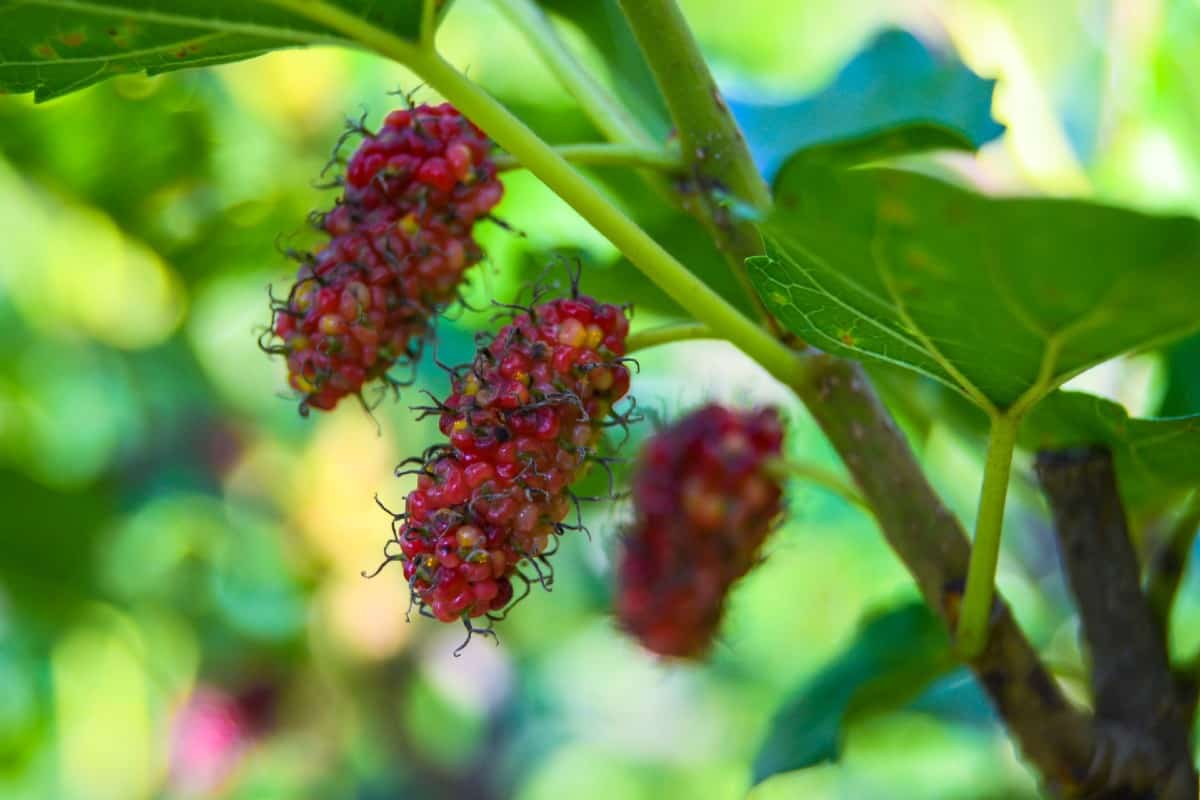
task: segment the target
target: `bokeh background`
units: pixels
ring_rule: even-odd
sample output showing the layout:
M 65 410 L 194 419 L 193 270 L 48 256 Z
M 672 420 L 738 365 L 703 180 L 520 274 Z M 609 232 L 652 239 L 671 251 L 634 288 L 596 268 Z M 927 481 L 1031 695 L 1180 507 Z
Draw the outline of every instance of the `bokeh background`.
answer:
M 268 321 L 267 285 L 286 286 L 293 270 L 279 249 L 313 243 L 304 218 L 335 198 L 312 185 L 348 115 L 376 121 L 419 83 L 403 69 L 365 54 L 321 48 L 155 78 L 126 76 L 35 108 L 28 97 L 0 97 L 0 797 L 17 799 L 134 800 L 141 798 L 736 798 L 750 791 L 750 765 L 777 706 L 842 652 L 863 615 L 913 598 L 911 583 L 867 517 L 823 490 L 796 482 L 789 493 L 790 521 L 771 539 L 767 561 L 737 588 L 720 643 L 707 664 L 686 667 L 651 659 L 615 630 L 609 612 L 611 558 L 625 508 L 614 502 L 590 509 L 591 536 L 564 539 L 553 594 L 535 593 L 500 629 L 501 646 L 478 640 L 454 659 L 463 631 L 422 619 L 406 624 L 407 591 L 398 568 L 367 582 L 359 573 L 378 564 L 390 522 L 372 498 L 399 507 L 410 484 L 391 475 L 394 464 L 435 440 L 435 428 L 412 420 L 415 389 L 367 414 L 353 404 L 304 420 L 286 389 L 283 365 L 257 350 L 256 330 Z M 741 0 L 683 0 L 682 4 L 729 95 L 742 101 L 783 102 L 817 91 L 883 27 L 901 26 L 997 82 L 991 111 L 1007 130 L 976 157 L 945 166 L 991 191 L 1083 195 L 1148 209 L 1200 214 L 1200 6 L 1193 0 Z M 954 671 L 893 710 L 845 725 L 841 760 L 761 783 L 752 798 L 1035 798 L 1036 787 L 966 674 Z M 603 299 L 636 303 L 635 328 L 668 319 L 672 309 L 623 280 L 617 252 L 526 172 L 509 172 L 500 215 L 513 230 L 484 224 L 477 235 L 489 253 L 467 293 L 476 304 L 511 297 L 558 252 L 579 258 Z M 441 37 L 449 57 L 555 141 L 594 141 L 599 137 L 510 26 L 485 0 L 458 0 Z M 776 384 L 728 347 L 688 342 L 645 354 L 634 388 L 640 404 L 665 417 L 707 398 L 784 404 L 794 456 L 837 468 L 814 425 Z M 1040 502 L 1023 466 L 1019 467 L 1000 581 L 1023 622 L 1066 681 L 1079 674 L 1079 657 Z M 1077 384 L 1119 398 L 1133 414 L 1200 412 L 1200 342 L 1104 365 Z M 913 427 L 914 442 L 948 503 L 971 522 L 982 448 L 968 427 L 936 421 Z M 455 312 L 438 326 L 440 357 L 459 362 L 489 315 Z M 1200 587 L 1187 581 L 1175 641 L 1186 652 L 1200 639 Z M 445 375 L 423 366 L 419 385 L 444 393 Z M 563 32 L 599 71 L 602 63 L 575 29 Z M 639 206 L 633 212 L 671 226 L 668 214 Z M 619 189 L 637 178 L 598 174 Z

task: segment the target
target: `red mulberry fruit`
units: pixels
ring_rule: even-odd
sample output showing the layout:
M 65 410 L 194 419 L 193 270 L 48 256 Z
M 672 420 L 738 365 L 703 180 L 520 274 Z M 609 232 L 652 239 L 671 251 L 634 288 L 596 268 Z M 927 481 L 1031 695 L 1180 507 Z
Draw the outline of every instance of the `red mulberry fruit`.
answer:
M 455 299 L 465 270 L 482 259 L 483 253 L 472 237 L 472 226 L 499 202 L 503 190 L 490 157 L 490 144 L 483 134 L 449 105 L 392 111 L 380 132 L 367 135 L 348 163 L 343 199 L 320 222 L 332 239 L 303 263 L 286 301 L 277 304 L 272 334 L 282 343 L 268 349 L 287 355 L 290 385 L 305 396 L 302 408 L 332 409 L 347 394 L 359 394 L 365 382 L 384 377 L 396 362 L 418 359 L 432 317 Z
M 756 564 L 761 546 L 781 511 L 782 491 L 779 482 L 769 472 L 765 463 L 781 454 L 783 431 L 776 410 L 736 411 L 713 404 L 698 409 L 649 440 L 639 458 L 632 479 L 635 520 L 623 543 L 618 576 L 617 616 L 620 624 L 648 649 L 663 656 L 697 658 L 707 650 L 715 636 L 730 586 Z
M 424 105 L 391 112 L 379 132 L 367 135 L 349 161 L 345 177 L 345 203 L 366 213 L 381 207 L 397 208 L 413 214 L 422 228 L 440 227 L 457 235 L 469 235 L 471 226 L 499 202 L 502 191 L 491 156 L 491 143 L 483 133 L 448 103 L 437 106 Z
M 581 296 L 544 303 L 517 317 L 478 351 L 472 363 L 456 372 L 450 398 L 427 411 L 438 414 L 440 427 L 450 443 L 434 448 L 423 460 L 417 488 L 409 494 L 396 538 L 401 553 L 388 559 L 400 561 L 421 611 L 442 621 L 488 616 L 491 620 L 514 600 L 514 581 L 523 584 L 522 598 L 533 581 L 549 585 L 550 565 L 546 558 L 556 549 L 556 536 L 573 527 L 564 523 L 575 502 L 568 486 L 583 475 L 594 458 L 605 426 L 621 420 L 612 406 L 628 392 L 630 375 L 623 359 L 628 322 L 622 309 Z M 536 575 L 528 576 L 518 568 L 525 563 Z

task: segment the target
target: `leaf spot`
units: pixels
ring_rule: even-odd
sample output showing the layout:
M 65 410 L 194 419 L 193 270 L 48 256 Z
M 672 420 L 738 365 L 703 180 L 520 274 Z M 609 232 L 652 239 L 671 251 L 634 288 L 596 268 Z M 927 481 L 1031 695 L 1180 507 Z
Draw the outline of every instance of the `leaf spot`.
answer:
M 915 218 L 912 209 L 906 204 L 894 197 L 884 196 L 879 203 L 878 212 L 880 218 L 887 222 L 895 224 L 911 224 Z

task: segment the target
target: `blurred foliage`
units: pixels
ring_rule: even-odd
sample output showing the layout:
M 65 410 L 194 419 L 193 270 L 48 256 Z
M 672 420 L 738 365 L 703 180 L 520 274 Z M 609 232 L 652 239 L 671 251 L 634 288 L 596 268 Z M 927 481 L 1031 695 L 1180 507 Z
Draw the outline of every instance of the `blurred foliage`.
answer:
M 642 126 L 653 138 L 661 140 L 669 136 L 671 125 L 670 118 L 653 76 L 642 55 L 636 40 L 621 10 L 618 0 L 599 0 L 587 3 L 580 3 L 573 0 L 538 0 L 541 6 L 566 20 L 580 31 L 601 58 L 606 69 L 606 76 L 621 103 L 630 110 Z
M 983 80 L 954 59 L 938 56 L 908 32 L 891 30 L 877 36 L 837 74 L 833 81 L 814 96 L 786 103 L 761 104 L 734 100 L 729 105 L 745 134 L 754 157 L 762 172 L 772 177 L 783 161 L 797 150 L 832 140 L 857 139 L 890 129 L 920 123 L 952 132 L 976 149 L 999 136 L 1004 130 L 991 116 L 993 81 Z
M 702 667 L 665 664 L 646 657 L 615 630 L 608 615 L 612 548 L 627 509 L 617 502 L 587 509 L 593 537 L 564 540 L 553 594 L 537 593 L 500 628 L 501 647 L 479 640 L 453 660 L 462 631 L 405 618 L 408 596 L 397 572 L 361 579 L 379 562 L 389 520 L 371 498 L 397 508 L 411 484 L 391 476 L 394 463 L 434 442 L 437 430 L 408 413 L 418 387 L 444 393 L 447 379 L 430 364 L 399 402 L 301 420 L 285 387 L 283 366 L 258 352 L 254 330 L 267 321 L 266 286 L 286 284 L 294 270 L 280 251 L 317 242 L 305 219 L 335 196 L 312 187 L 347 116 L 375 122 L 417 82 L 407 71 L 354 51 L 318 48 L 153 78 L 128 73 L 37 107 L 26 97 L 0 97 L 0 376 L 0 796 L 16 800 L 176 798 L 739 798 L 749 790 L 754 758 L 783 699 L 842 667 L 869 680 L 896 644 L 862 637 L 861 617 L 911 595 L 910 581 L 863 514 L 798 481 L 789 488 L 790 522 L 773 539 L 767 561 L 738 587 L 715 657 Z M 957 51 L 970 70 L 998 83 L 991 112 L 1007 131 L 971 159 L 925 161 L 985 190 L 1035 189 L 1172 212 L 1200 213 L 1200 13 L 1189 0 L 920 3 L 746 0 L 732 22 L 725 1 L 682 2 L 730 94 L 758 108 L 816 94 L 882 28 L 899 24 L 927 45 L 889 33 L 913 61 L 890 65 L 887 86 L 905 85 L 931 52 Z M 937 681 L 901 709 L 837 721 L 838 762 L 772 778 L 754 788 L 751 797 L 1036 797 L 1036 787 L 970 682 L 957 672 Z M 570 208 L 525 173 L 511 172 L 499 225 L 479 230 L 490 259 L 472 276 L 471 304 L 511 298 L 561 250 L 586 261 L 585 290 L 635 305 L 638 327 L 679 313 Z M 449 56 L 552 142 L 595 140 L 596 132 L 499 13 L 483 0 L 456 0 L 441 35 Z M 781 403 L 789 414 L 791 454 L 835 467 L 830 447 L 788 394 L 727 346 L 693 341 L 646 353 L 635 386 L 640 405 L 666 417 L 703 399 Z M 1016 491 L 1000 583 L 1033 639 L 1052 648 L 1071 632 L 1037 498 Z M 940 387 L 905 383 L 889 394 L 939 489 L 969 523 L 980 471 L 972 427 L 922 401 Z M 663 137 L 669 133 L 651 81 L 638 71 L 614 4 L 546 1 L 573 47 Z M 730 297 L 743 297 L 707 239 L 632 175 L 597 168 L 593 175 L 663 243 Z M 1198 414 L 1195 339 L 1158 356 L 1162 414 Z M 978 146 L 997 131 L 981 121 L 981 95 L 925 94 L 914 78 L 914 94 L 932 98 L 920 118 L 947 124 Z M 487 313 L 461 312 L 439 325 L 439 357 L 462 361 Z M 1190 578 L 1175 627 L 1200 638 L 1200 585 Z M 39 64 L 8 87 L 82 80 Z M 815 127 L 807 117 L 763 124 L 792 134 Z M 823 102 L 861 102 L 840 83 Z M 955 66 L 964 87 L 986 84 Z
M 778 773 L 807 768 L 839 757 L 843 733 L 851 721 L 893 710 L 916 695 L 954 664 L 949 638 L 941 621 L 920 599 L 867 616 L 849 645 L 805 684 L 797 694 L 784 701 L 755 760 L 753 776 L 756 784 Z

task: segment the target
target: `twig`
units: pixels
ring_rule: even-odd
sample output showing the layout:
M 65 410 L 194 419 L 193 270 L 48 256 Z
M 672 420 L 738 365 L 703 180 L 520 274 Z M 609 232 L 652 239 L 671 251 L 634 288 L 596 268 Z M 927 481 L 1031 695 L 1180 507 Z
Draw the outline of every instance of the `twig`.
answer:
M 1125 512 L 1119 494 L 1111 455 L 1107 449 L 1089 447 L 1039 453 L 1035 468 L 1053 514 L 1060 555 L 1080 616 L 1082 631 L 1091 659 L 1091 683 L 1098 724 L 1118 726 L 1128 739 L 1120 745 L 1131 748 L 1123 759 L 1122 771 L 1154 783 L 1154 797 L 1196 797 L 1197 776 L 1191 760 L 1189 710 L 1180 701 L 1170 670 L 1164 634 L 1142 592 L 1137 557 L 1129 538 Z
M 873 508 L 887 541 L 912 573 L 926 601 L 939 612 L 951 630 L 956 628 L 969 557 L 969 545 L 962 525 L 941 502 L 927 482 L 905 438 L 882 405 L 859 366 L 825 355 L 814 357 L 804 380 L 794 386 L 844 461 L 867 501 Z M 1089 716 L 1068 701 L 1024 635 L 1001 598 L 996 597 L 986 648 L 968 662 L 1026 757 L 1038 768 L 1053 790 L 1071 797 L 1088 781 L 1098 739 Z
M 626 342 L 626 352 L 631 353 L 665 344 L 688 340 L 720 338 L 706 324 L 695 322 L 686 322 L 670 324 L 636 331 L 630 334 Z
M 854 485 L 838 474 L 814 463 L 794 461 L 780 458 L 766 464 L 767 469 L 780 477 L 793 476 L 821 487 L 838 496 L 850 504 L 870 514 L 872 510 Z
M 727 203 L 727 196 L 761 213 L 771 206 L 771 193 L 752 159 L 743 136 L 727 106 L 690 29 L 674 0 L 620 0 L 621 6 L 660 89 L 679 137 L 682 157 L 691 175 L 688 185 L 681 185 L 682 207 L 705 225 L 733 272 L 762 317 L 776 334 L 782 333 L 749 280 L 744 260 L 764 252 L 762 239 L 752 222 L 732 210 Z
M 526 40 L 576 101 L 592 123 L 611 141 L 650 146 L 656 144 L 635 117 L 603 86 L 594 78 L 573 54 L 559 35 L 550 19 L 534 0 L 494 0 L 496 5 L 525 35 Z

